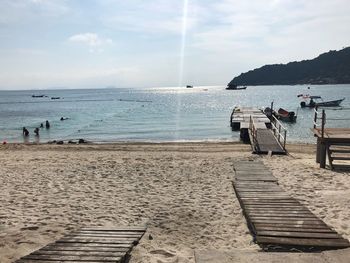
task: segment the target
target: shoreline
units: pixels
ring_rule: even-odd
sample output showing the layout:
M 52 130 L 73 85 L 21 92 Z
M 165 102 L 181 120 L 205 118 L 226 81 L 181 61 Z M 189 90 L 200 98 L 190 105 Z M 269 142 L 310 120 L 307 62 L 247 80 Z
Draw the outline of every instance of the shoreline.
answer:
M 224 146 L 226 150 L 237 151 L 251 151 L 251 147 L 250 144 L 243 143 L 239 141 L 223 142 L 201 141 L 200 142 L 193 141 L 189 142 L 122 142 L 100 143 L 92 142 L 72 144 L 66 143 L 62 144 L 50 143 L 8 143 L 0 145 L 0 150 L 10 149 L 13 150 L 22 150 L 26 149 L 35 150 L 43 150 L 47 149 L 56 150 L 129 150 L 138 151 L 156 149 L 160 147 L 168 147 L 174 151 L 185 151 L 192 148 L 190 147 L 205 147 L 213 152 L 213 148 L 218 147 L 222 147 L 217 151 L 223 151 Z M 288 153 L 316 153 L 316 144 L 306 143 L 287 143 L 286 146 Z

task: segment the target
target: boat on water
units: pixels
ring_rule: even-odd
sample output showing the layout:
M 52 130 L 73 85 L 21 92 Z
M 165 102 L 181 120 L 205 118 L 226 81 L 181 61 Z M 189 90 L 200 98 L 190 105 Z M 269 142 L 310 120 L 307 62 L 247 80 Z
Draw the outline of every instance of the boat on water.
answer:
M 300 106 L 303 108 L 307 107 L 311 108 L 316 107 L 338 107 L 345 99 L 345 97 L 341 99 L 328 101 L 324 101 L 321 96 L 315 96 L 305 95 L 299 96 L 302 94 L 299 94 L 298 97 L 301 97 L 305 100 L 300 103 Z
M 297 118 L 297 116 L 294 111 L 288 111 L 282 108 L 278 108 L 280 109 L 276 112 L 275 113 L 276 118 L 282 121 L 289 122 L 295 122 Z
M 273 101 L 271 104 L 271 107 L 266 107 L 263 111 L 268 118 L 272 121 L 274 120 L 273 116 L 277 119 L 278 119 L 285 122 L 296 122 L 297 116 L 297 114 L 293 111 L 288 111 L 282 108 L 279 108 L 278 111 L 273 110 Z
M 51 97 L 51 100 L 56 100 L 61 99 L 61 97 Z
M 193 86 L 191 85 L 187 85 L 186 88 L 193 88 Z
M 34 95 L 33 93 L 32 97 L 35 98 L 42 98 L 47 96 L 44 95 Z
M 239 86 L 231 84 L 229 84 L 226 88 L 226 90 L 244 90 L 248 87 L 244 86 Z

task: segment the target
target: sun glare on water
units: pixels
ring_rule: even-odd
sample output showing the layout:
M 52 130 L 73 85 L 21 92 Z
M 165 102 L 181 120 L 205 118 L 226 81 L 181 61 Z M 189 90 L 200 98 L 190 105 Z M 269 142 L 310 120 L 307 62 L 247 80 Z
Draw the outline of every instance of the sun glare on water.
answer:
M 183 82 L 185 53 L 186 38 L 187 28 L 188 5 L 189 1 L 188 0 L 184 0 L 183 4 L 182 25 L 182 33 L 181 42 L 180 55 L 179 68 L 178 87 L 182 87 L 184 86 Z M 175 136 L 178 137 L 179 123 L 181 111 L 181 98 L 182 97 L 178 96 L 177 111 Z

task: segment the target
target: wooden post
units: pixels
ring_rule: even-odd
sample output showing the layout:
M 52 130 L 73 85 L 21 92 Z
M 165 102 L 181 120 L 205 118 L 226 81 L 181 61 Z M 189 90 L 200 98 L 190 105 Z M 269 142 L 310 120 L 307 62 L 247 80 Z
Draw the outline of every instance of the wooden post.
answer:
M 325 111 L 323 108 L 322 113 L 322 125 L 321 130 L 322 138 L 324 138 L 324 129 L 325 123 L 326 119 L 325 121 L 326 115 L 325 116 Z
M 321 141 L 319 137 L 317 137 L 317 144 L 316 159 L 316 163 L 320 163 L 320 155 Z
M 326 144 L 323 139 L 320 144 L 320 168 L 325 168 L 326 164 Z

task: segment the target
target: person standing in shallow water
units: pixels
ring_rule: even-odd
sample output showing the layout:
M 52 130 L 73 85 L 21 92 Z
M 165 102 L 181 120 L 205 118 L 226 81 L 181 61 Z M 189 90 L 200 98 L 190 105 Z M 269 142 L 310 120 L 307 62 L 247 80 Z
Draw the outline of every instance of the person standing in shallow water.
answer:
M 29 136 L 29 132 L 24 126 L 23 128 L 23 132 L 22 130 L 23 136 L 28 137 Z
M 47 119 L 45 125 L 47 130 L 48 129 L 50 128 L 50 124 L 48 120 Z
M 38 136 L 39 136 L 39 128 L 35 128 L 34 131 L 35 135 Z

